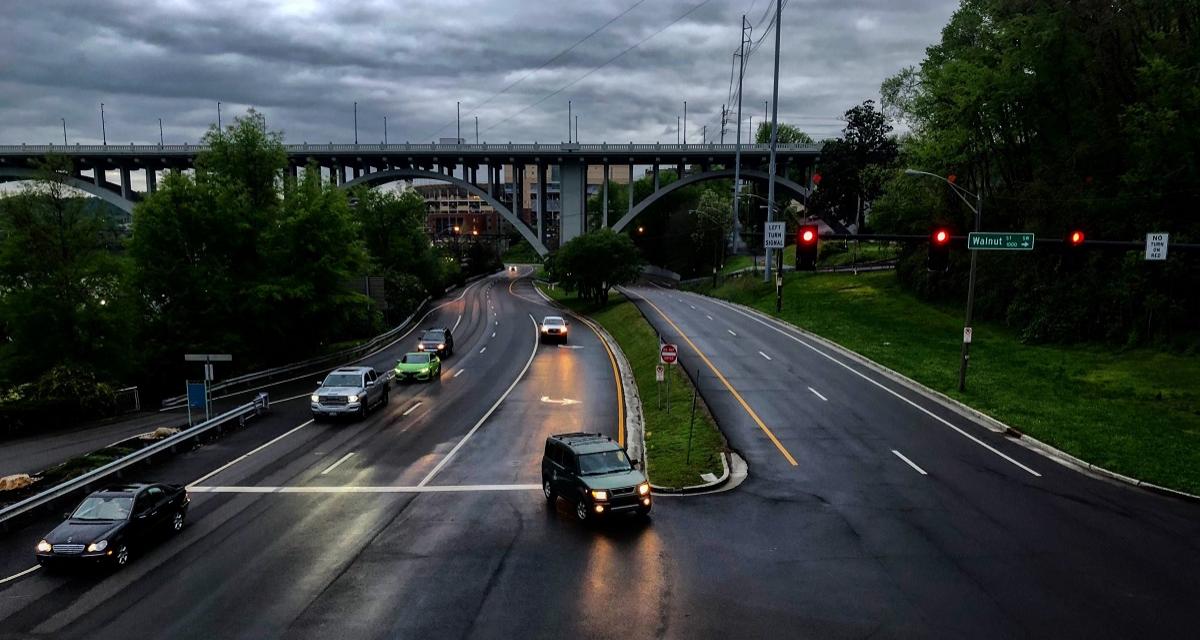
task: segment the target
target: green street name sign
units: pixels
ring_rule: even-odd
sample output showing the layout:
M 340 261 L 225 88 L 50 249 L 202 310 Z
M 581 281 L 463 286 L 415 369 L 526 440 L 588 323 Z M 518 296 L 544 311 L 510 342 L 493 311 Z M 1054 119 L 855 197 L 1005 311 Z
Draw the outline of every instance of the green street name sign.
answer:
M 1029 233 L 974 232 L 968 234 L 968 249 L 975 250 L 1033 250 L 1035 241 L 1035 234 Z

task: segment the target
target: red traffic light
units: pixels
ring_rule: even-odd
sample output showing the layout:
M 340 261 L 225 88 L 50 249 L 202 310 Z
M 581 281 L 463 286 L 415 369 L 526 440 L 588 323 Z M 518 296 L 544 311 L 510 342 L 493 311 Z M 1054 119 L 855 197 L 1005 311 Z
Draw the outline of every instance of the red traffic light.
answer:
M 822 179 L 822 175 L 818 172 L 819 173 L 814 173 L 812 177 L 812 183 L 815 185 L 819 185 Z
M 936 229 L 932 235 L 932 242 L 937 245 L 944 245 L 948 243 L 950 239 L 950 233 L 945 229 Z
M 1074 230 L 1069 234 L 1068 239 L 1069 244 L 1073 246 L 1079 246 L 1083 244 L 1085 240 L 1085 235 L 1083 231 L 1079 230 Z
M 803 225 L 798 229 L 797 238 L 798 244 L 805 245 L 815 245 L 818 241 L 818 227 L 815 225 Z
M 816 234 L 810 229 L 805 229 L 801 235 L 802 242 L 806 243 L 810 243 L 814 241 Z

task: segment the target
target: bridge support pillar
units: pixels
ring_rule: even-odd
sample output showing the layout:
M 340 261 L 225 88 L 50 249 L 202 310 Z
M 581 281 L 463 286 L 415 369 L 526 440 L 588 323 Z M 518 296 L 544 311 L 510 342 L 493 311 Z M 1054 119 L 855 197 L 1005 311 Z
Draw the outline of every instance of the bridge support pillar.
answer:
M 131 178 L 129 167 L 120 167 L 121 193 L 122 199 L 130 200 L 132 195 Z
M 610 167 L 606 162 L 603 166 L 602 191 L 602 218 L 600 221 L 599 228 L 606 228 L 609 226 L 608 217 L 608 191 L 609 187 Z
M 583 164 L 573 163 L 560 165 L 560 185 L 559 246 L 586 232 L 586 203 L 583 197 L 585 189 L 587 166 Z
M 104 187 L 106 181 L 105 172 L 102 165 L 98 164 L 93 168 L 93 181 L 96 187 Z
M 634 186 L 635 182 L 634 173 L 634 165 L 631 161 L 628 166 L 629 171 L 628 192 L 628 206 L 627 215 L 632 213 L 634 205 Z
M 157 182 L 157 170 L 150 168 L 146 168 L 146 181 L 148 193 L 155 193 L 157 189 L 156 180 Z
M 549 171 L 549 166 L 539 163 L 537 166 L 538 204 L 537 209 L 537 227 L 538 239 L 544 244 L 546 243 L 545 228 L 545 224 L 548 184 L 547 175 Z
M 655 164 L 652 169 L 653 175 L 653 188 L 656 193 L 660 187 L 659 176 L 659 165 Z

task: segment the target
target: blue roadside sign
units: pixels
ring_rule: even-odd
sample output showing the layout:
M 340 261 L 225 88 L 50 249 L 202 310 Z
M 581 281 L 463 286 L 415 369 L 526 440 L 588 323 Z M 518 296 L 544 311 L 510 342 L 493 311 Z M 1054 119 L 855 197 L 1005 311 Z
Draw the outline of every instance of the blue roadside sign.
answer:
M 187 397 L 189 407 L 193 409 L 204 410 L 206 406 L 205 382 L 187 382 Z

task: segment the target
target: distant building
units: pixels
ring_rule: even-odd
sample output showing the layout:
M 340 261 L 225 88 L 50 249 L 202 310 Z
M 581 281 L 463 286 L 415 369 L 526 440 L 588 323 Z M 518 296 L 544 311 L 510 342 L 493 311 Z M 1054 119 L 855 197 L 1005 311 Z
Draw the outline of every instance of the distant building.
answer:
M 443 183 L 412 185 L 412 189 L 422 196 L 426 205 L 426 230 L 434 238 L 452 235 L 455 227 L 459 227 L 459 233 L 464 236 L 479 235 L 495 235 L 501 233 L 501 216 L 486 202 L 477 195 L 470 194 L 455 186 Z

